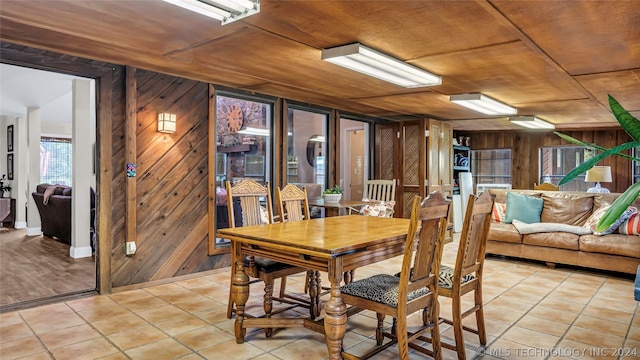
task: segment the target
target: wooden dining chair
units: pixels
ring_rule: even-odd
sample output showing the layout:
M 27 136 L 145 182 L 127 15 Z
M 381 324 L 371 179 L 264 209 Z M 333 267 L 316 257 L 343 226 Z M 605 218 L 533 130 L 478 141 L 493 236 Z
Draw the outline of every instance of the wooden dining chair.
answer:
M 362 309 L 368 309 L 377 313 L 376 346 L 360 357 L 343 352 L 345 359 L 366 359 L 397 343 L 400 359 L 407 360 L 409 347 L 438 359 L 441 359 L 438 314 L 438 289 L 437 285 L 442 249 L 450 203 L 445 200 L 441 193 L 433 192 L 420 204 L 420 197 L 414 197 L 409 228 L 406 238 L 401 270 L 398 275 L 379 274 L 363 279 L 354 281 L 341 287 L 342 296 L 346 304 Z M 422 310 L 422 326 L 412 332 L 408 331 L 407 319 L 409 315 Z M 385 331 L 383 327 L 385 315 L 394 317 L 394 323 L 390 331 Z M 431 351 L 413 342 L 416 340 L 432 342 Z M 430 340 L 422 335 L 430 330 Z M 392 339 L 384 345 L 384 337 Z
M 395 195 L 396 179 L 392 180 L 366 180 L 365 183 L 364 197 L 370 200 L 368 201 L 390 203 L 395 207 Z M 391 211 L 387 212 L 389 217 L 393 217 L 393 208 Z
M 281 189 L 276 187 L 276 197 L 277 211 L 281 222 L 306 221 L 310 219 L 310 214 L 306 187 L 301 188 L 293 184 L 289 184 Z M 288 298 L 292 299 L 306 307 L 309 307 L 311 318 L 315 318 L 320 316 L 319 298 L 321 291 L 320 271 L 308 270 L 307 273 L 304 288 L 304 292 L 309 294 L 308 299 L 301 298 L 297 295 L 286 293 L 286 277 L 280 278 L 280 298 Z
M 439 289 L 438 294 L 452 299 L 452 319 L 441 318 L 441 321 L 453 325 L 455 344 L 451 344 L 443 341 L 441 346 L 456 351 L 459 359 L 466 359 L 463 334 L 463 330 L 479 335 L 479 341 L 482 346 L 486 346 L 486 334 L 483 311 L 482 288 L 482 276 L 488 232 L 491 220 L 493 200 L 488 190 L 477 196 L 470 195 L 462 230 L 454 268 L 444 265 L 440 266 Z M 462 296 L 470 292 L 474 292 L 474 306 L 463 311 L 462 306 Z M 477 329 L 464 326 L 462 322 L 464 318 L 475 313 Z
M 245 179 L 232 186 L 230 182 L 226 180 L 227 202 L 229 224 L 231 228 L 238 226 L 250 226 L 273 222 L 273 215 L 271 205 L 271 195 L 268 183 L 262 185 L 251 179 Z M 293 303 L 289 298 L 273 297 L 273 285 L 275 279 L 306 271 L 306 269 L 260 257 L 249 256 L 245 261 L 245 271 L 249 277 L 263 281 L 265 285 L 265 292 L 263 305 L 264 309 L 264 316 L 268 318 L 273 314 L 273 300 L 298 306 L 304 304 Z M 230 290 L 227 311 L 227 318 L 231 318 L 235 306 Z M 241 211 L 241 218 L 242 224 L 237 224 L 234 206 L 237 202 Z M 266 335 L 271 337 L 272 329 L 265 328 Z M 232 266 L 232 278 L 233 274 L 234 265 Z

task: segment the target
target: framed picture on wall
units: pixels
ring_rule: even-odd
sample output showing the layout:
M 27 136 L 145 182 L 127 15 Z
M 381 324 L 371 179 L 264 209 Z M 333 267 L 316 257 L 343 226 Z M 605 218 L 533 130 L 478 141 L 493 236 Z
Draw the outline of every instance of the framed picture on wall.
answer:
M 13 180 L 14 178 L 13 156 L 13 154 L 8 154 L 7 157 L 7 176 L 8 180 Z
M 14 127 L 13 125 L 9 125 L 7 128 L 7 151 L 12 153 L 14 145 L 13 144 L 13 131 Z

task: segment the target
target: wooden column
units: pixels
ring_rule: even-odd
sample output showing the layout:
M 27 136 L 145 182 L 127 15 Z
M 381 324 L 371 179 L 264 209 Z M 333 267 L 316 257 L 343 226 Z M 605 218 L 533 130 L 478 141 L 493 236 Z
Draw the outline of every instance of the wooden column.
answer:
M 137 88 L 135 76 L 136 69 L 127 65 L 126 72 L 125 88 L 126 92 L 126 108 L 125 131 L 126 140 L 125 145 L 125 167 L 128 164 L 136 164 L 136 130 L 137 126 L 136 115 L 136 100 Z M 131 177 L 127 175 L 126 186 L 126 202 L 125 206 L 126 220 L 126 242 L 131 242 L 136 241 L 136 176 Z
M 97 287 L 99 294 L 110 294 L 112 289 L 111 278 L 112 204 L 112 188 L 111 184 L 113 175 L 112 162 L 112 85 L 112 73 L 107 73 L 99 78 L 99 95 L 98 120 L 96 126 L 97 151 L 99 171 L 95 171 L 98 189 L 96 196 L 97 220 L 97 258 L 98 266 Z
M 212 255 L 216 254 L 215 241 L 216 237 L 215 232 L 215 226 L 216 220 L 215 216 L 216 210 L 215 200 L 216 192 L 216 165 L 215 161 L 216 157 L 216 121 L 215 117 L 216 111 L 216 106 L 215 87 L 209 83 L 208 90 L 208 168 L 208 204 L 208 254 Z

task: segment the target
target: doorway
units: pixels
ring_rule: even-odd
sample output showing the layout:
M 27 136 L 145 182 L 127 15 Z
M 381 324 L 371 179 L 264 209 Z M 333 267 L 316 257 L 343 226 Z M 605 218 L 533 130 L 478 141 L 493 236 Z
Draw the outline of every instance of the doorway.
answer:
M 0 129 L 5 132 L 2 136 L 6 139 L 6 129 L 10 126 L 13 137 L 13 146 L 10 152 L 3 145 L 0 151 L 0 158 L 6 159 L 9 152 L 14 160 L 10 197 L 17 203 L 13 227 L 0 228 L 0 312 L 22 308 L 84 293 L 95 293 L 97 286 L 96 269 L 97 259 L 92 250 L 92 235 L 95 231 L 95 225 L 92 221 L 90 200 L 91 192 L 72 191 L 76 189 L 89 187 L 96 192 L 96 159 L 95 155 L 96 129 L 96 93 L 94 80 L 82 77 L 5 64 L 0 64 Z M 57 184 L 70 188 L 69 192 L 59 196 L 68 196 L 73 236 L 69 244 L 54 236 L 43 236 L 42 231 L 42 218 L 31 195 L 41 183 Z M 7 172 L 7 165 L 2 162 L 0 174 Z M 47 146 L 43 146 L 43 139 L 49 139 Z M 51 139 L 58 139 L 53 147 Z
M 364 196 L 364 181 L 370 177 L 369 166 L 370 168 L 369 153 L 369 123 L 350 119 L 340 118 L 341 147 L 342 151 L 340 157 L 341 178 L 340 181 L 344 190 L 344 198 L 351 200 L 361 200 Z

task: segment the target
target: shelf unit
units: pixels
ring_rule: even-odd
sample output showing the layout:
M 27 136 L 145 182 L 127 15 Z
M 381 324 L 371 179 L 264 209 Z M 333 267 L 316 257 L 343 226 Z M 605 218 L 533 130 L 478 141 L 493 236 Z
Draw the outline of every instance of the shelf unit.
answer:
M 298 157 L 296 156 L 289 156 L 287 162 L 287 183 L 295 183 L 299 182 L 298 165 Z
M 453 190 L 454 194 L 459 194 L 459 173 L 464 172 L 471 172 L 471 148 L 466 146 L 458 145 L 453 145 Z

